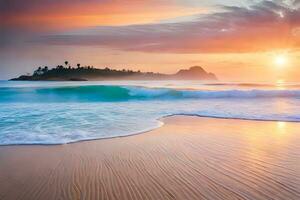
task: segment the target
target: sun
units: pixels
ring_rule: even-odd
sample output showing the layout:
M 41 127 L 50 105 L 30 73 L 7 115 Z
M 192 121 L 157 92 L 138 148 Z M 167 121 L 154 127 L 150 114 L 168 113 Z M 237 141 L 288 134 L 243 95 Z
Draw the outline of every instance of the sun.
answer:
M 283 55 L 279 55 L 275 57 L 274 61 L 276 65 L 276 66 L 281 67 L 285 66 L 287 63 L 287 57 Z

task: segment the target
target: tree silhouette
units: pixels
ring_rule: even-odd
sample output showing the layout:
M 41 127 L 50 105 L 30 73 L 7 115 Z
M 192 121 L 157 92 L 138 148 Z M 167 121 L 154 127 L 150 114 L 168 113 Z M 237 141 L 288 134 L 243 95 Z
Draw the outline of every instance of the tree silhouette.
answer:
M 40 67 L 38 67 L 38 69 L 34 71 L 34 75 L 40 75 L 42 72 L 42 68 Z
M 48 71 L 48 66 L 45 66 L 42 70 L 43 74 L 47 73 Z
M 98 68 L 94 68 L 94 66 L 86 65 L 81 66 L 81 64 L 80 63 L 76 64 L 78 68 L 74 67 L 71 67 L 71 66 L 68 61 L 66 61 L 61 65 L 57 65 L 57 66 L 53 68 L 49 68 L 48 66 L 41 67 L 41 66 L 37 68 L 31 76 L 27 74 L 26 76 L 21 76 L 13 80 L 70 80 L 68 79 L 76 80 L 83 79 L 89 77 L 97 77 L 106 78 L 106 77 L 110 78 L 125 77 L 133 75 L 154 74 L 152 73 L 144 73 L 140 71 L 136 71 L 125 69 L 119 70 L 115 69 L 111 69 L 108 67 Z

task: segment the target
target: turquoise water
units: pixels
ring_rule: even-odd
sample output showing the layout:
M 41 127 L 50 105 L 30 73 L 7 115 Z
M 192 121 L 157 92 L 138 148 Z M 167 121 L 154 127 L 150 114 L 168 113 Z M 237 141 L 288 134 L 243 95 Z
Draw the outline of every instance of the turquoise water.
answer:
M 238 83 L 229 83 L 207 84 L 196 82 L 163 81 L 159 82 L 136 81 L 128 82 L 27 82 L 16 82 L 0 81 L 0 145 L 19 144 L 61 144 L 85 140 L 129 135 L 143 132 L 161 126 L 160 118 L 171 115 L 180 114 L 213 117 L 265 120 L 300 121 L 300 89 L 298 84 L 282 85 Z

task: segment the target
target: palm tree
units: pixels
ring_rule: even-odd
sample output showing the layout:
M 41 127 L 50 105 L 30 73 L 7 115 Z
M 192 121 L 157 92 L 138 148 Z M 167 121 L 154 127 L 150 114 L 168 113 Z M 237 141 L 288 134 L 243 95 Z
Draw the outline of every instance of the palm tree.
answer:
M 80 68 L 80 64 L 78 62 L 77 67 Z
M 34 71 L 34 75 L 41 75 L 42 71 L 42 68 L 40 67 L 38 67 L 38 69 Z
M 67 61 L 65 61 L 65 65 L 67 66 L 69 62 Z
M 48 67 L 46 65 L 42 70 L 43 74 L 44 73 L 48 72 Z

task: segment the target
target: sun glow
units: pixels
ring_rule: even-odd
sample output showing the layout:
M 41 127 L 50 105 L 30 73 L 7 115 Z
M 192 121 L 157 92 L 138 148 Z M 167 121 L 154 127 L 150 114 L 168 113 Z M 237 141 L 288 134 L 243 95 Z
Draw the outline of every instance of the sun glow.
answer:
M 285 84 L 285 80 L 281 79 L 277 80 L 276 83 L 277 85 L 281 85 Z
M 287 57 L 283 55 L 279 55 L 275 57 L 274 61 L 276 65 L 276 66 L 281 67 L 285 66 L 286 65 L 288 61 L 287 62 Z

